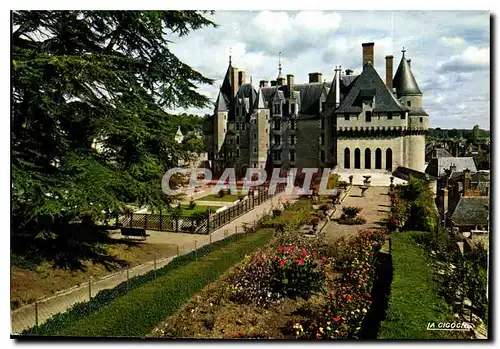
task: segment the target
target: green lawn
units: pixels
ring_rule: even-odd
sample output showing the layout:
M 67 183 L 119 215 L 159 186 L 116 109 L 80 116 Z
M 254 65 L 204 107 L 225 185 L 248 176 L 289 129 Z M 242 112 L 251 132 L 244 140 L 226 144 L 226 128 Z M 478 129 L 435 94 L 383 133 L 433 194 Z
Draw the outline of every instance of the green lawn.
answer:
M 182 206 L 181 204 L 182 214 L 184 216 L 190 216 L 196 214 L 200 212 L 206 212 L 209 207 L 213 213 L 214 212 L 218 209 L 222 207 L 223 206 L 212 206 L 196 205 L 194 209 L 190 209 L 188 204 L 183 204 Z M 163 214 L 169 214 L 170 212 L 171 211 L 165 210 L 164 209 Z
M 221 199 L 216 193 L 215 195 L 211 194 L 206 196 L 205 196 L 198 199 L 196 200 L 203 201 L 216 201 L 229 202 L 233 202 L 237 200 L 239 195 L 232 195 L 234 194 L 228 195 L 224 195 Z
M 142 337 L 149 333 L 155 325 L 164 320 L 176 311 L 197 292 L 202 288 L 215 280 L 233 265 L 243 259 L 244 255 L 269 242 L 274 233 L 274 229 L 261 229 L 254 233 L 236 238 L 231 237 L 228 242 L 216 242 L 220 247 L 194 261 L 179 266 L 138 288 L 132 290 L 109 303 L 86 315 L 72 320 L 44 333 L 49 335 L 68 336 Z
M 437 292 L 437 285 L 432 280 L 431 270 L 429 264 L 430 260 L 425 250 L 418 246 L 409 235 L 419 232 L 403 232 L 391 234 L 392 242 L 392 261 L 394 270 L 387 317 L 382 323 L 378 338 L 383 339 L 425 339 L 456 338 L 462 332 L 444 331 L 427 331 L 428 322 L 449 321 L 454 321 L 451 308 Z

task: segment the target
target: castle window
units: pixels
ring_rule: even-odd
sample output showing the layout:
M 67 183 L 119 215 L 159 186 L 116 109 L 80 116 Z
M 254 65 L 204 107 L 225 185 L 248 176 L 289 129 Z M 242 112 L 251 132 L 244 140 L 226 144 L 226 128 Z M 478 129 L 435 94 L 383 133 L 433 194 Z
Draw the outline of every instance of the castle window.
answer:
M 296 143 L 296 139 L 295 135 L 291 135 L 290 138 L 290 145 L 295 145 Z
M 320 162 L 323 162 L 321 163 L 325 162 L 325 151 L 323 150 L 321 150 L 320 155 Z
M 411 107 L 411 101 L 407 101 L 407 106 Z
M 324 130 L 324 120 L 322 119 L 320 119 L 320 129 L 323 130 Z
M 274 135 L 274 141 L 275 145 L 280 145 L 281 143 L 281 137 L 278 135 Z
M 275 150 L 273 153 L 273 157 L 275 161 L 280 161 L 281 159 L 281 151 L 279 150 Z
M 325 135 L 323 134 L 321 134 L 320 139 L 321 145 L 325 145 Z
M 360 149 L 358 148 L 356 148 L 354 154 L 354 168 L 356 169 L 360 169 Z
M 349 118 L 349 114 L 347 114 L 343 117 L 345 117 L 345 121 L 349 121 L 350 117 Z
M 238 144 L 239 146 L 240 142 L 240 137 L 238 134 L 236 137 L 236 144 Z
M 344 153 L 344 169 L 349 169 L 350 167 L 350 150 L 349 148 L 345 148 Z
M 423 121 L 423 117 L 420 117 L 419 120 L 421 124 Z
M 274 130 L 280 130 L 280 122 L 281 124 L 280 120 L 274 120 Z
M 241 123 L 241 130 L 245 130 L 245 123 Z
M 290 161 L 293 162 L 295 161 L 295 150 L 290 150 Z
M 389 112 L 387 115 L 387 119 L 390 120 L 392 120 L 392 113 Z
M 295 114 L 295 103 L 292 103 L 291 106 L 291 114 Z
M 281 114 L 281 104 L 279 103 L 275 104 L 274 105 L 274 114 Z
M 223 130 L 224 134 L 226 132 L 226 128 L 224 128 Z
M 253 133 L 253 138 L 254 140 L 257 139 L 257 134 L 255 133 Z
M 236 122 L 236 130 L 239 130 L 240 128 L 240 123 Z
M 257 147 L 253 147 L 253 152 L 256 153 L 257 153 Z
M 369 148 L 366 148 L 365 151 L 365 169 L 371 169 L 371 152 Z
M 406 117 L 406 114 L 404 113 L 405 112 L 401 113 L 401 118 L 403 121 Z
M 226 120 L 226 115 L 224 115 L 224 120 Z
M 382 169 L 382 152 L 380 148 L 377 148 L 375 152 L 375 169 Z
M 295 130 L 296 128 L 296 121 L 294 120 L 290 120 L 290 128 L 291 130 Z
M 323 111 L 323 113 L 326 109 L 326 102 L 323 101 L 321 104 L 321 111 Z
M 388 171 L 392 171 L 392 151 L 389 147 L 386 151 L 386 170 Z
M 372 116 L 372 112 L 370 111 L 366 111 L 365 114 L 365 121 L 367 122 L 371 122 Z
M 236 157 L 240 157 L 240 149 L 236 149 Z

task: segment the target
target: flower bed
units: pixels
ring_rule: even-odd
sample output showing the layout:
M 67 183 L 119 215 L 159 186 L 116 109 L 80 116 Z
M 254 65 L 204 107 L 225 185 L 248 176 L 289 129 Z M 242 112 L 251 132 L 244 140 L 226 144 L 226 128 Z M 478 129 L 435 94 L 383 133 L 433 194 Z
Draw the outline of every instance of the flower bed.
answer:
M 334 247 L 325 245 L 322 235 L 309 239 L 295 233 L 280 233 L 269 246 L 246 258 L 245 261 L 200 293 L 179 312 L 160 325 L 152 332 L 152 336 L 170 337 L 221 338 L 297 338 L 312 339 L 335 338 L 352 338 L 357 336 L 364 318 L 370 307 L 371 298 L 370 291 L 373 283 L 375 256 L 386 235 L 363 230 L 357 237 L 347 240 L 340 240 Z

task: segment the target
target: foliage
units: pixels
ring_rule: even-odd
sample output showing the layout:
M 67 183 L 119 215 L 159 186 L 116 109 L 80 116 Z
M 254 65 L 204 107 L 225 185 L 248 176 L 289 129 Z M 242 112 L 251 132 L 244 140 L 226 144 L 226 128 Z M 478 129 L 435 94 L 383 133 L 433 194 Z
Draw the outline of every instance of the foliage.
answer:
M 12 17 L 13 26 L 12 41 L 12 205 L 13 231 L 35 233 L 45 230 L 62 232 L 69 221 L 80 221 L 88 224 L 123 213 L 126 203 L 134 203 L 138 206 L 163 207 L 167 199 L 161 190 L 161 179 L 166 170 L 175 166 L 179 159 L 187 160 L 195 146 L 189 143 L 179 144 L 173 140 L 181 119 L 166 113 L 163 108 L 188 107 L 200 108 L 209 105 L 209 99 L 196 91 L 196 84 L 209 84 L 213 82 L 179 60 L 169 49 L 169 43 L 175 38 L 185 36 L 190 32 L 214 24 L 201 13 L 193 11 L 14 11 Z
M 192 210 L 195 209 L 196 205 L 196 201 L 195 203 L 194 199 L 191 199 L 188 205 L 188 209 Z
M 381 232 L 376 232 L 364 230 L 357 236 L 350 240 L 339 240 L 336 245 L 337 251 L 343 252 L 335 255 L 335 263 L 330 266 L 341 272 L 342 276 L 329 285 L 328 298 L 325 305 L 317 309 L 313 309 L 310 322 L 296 323 L 292 325 L 298 338 L 321 339 L 342 339 L 356 337 L 360 331 L 362 322 L 370 308 L 371 300 L 371 290 L 375 273 L 376 254 L 385 240 L 385 234 Z
M 247 259 L 247 262 L 236 271 L 232 280 L 232 300 L 239 303 L 250 304 L 267 307 L 278 303 L 284 298 L 308 297 L 320 287 L 324 278 L 322 267 L 326 262 L 321 263 L 316 252 L 310 252 L 306 249 L 302 249 L 295 246 L 274 246 L 269 249 L 259 251 L 252 257 Z
M 344 215 L 340 215 L 342 216 L 338 219 L 338 223 L 340 224 L 347 225 L 361 225 L 366 223 L 366 219 L 360 216 L 354 217 L 355 218 L 350 218 Z
M 38 331 L 34 328 L 27 330 L 24 334 L 71 336 L 141 337 L 149 333 L 155 325 L 177 310 L 199 290 L 216 279 L 235 263 L 242 259 L 246 252 L 250 251 L 266 244 L 272 236 L 273 231 L 268 229 L 262 229 L 243 238 L 235 235 L 228 238 L 200 248 L 197 252 L 198 261 L 194 261 L 194 252 L 176 258 L 166 266 L 156 271 L 156 279 L 153 272 L 130 279 L 128 293 L 126 282 L 111 290 L 104 290 L 100 292 L 88 303 L 78 303 L 66 312 L 55 316 L 39 327 Z
M 362 209 L 361 207 L 351 206 L 346 206 L 348 207 L 343 207 L 342 210 L 343 214 L 348 218 L 353 218 L 357 216 L 361 211 Z

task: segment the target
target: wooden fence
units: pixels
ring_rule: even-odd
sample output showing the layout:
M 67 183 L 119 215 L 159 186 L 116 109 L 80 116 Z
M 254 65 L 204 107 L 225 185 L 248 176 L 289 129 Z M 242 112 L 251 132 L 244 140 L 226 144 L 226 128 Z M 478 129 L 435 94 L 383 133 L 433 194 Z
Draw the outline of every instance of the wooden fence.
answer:
M 274 196 L 284 191 L 286 187 L 286 183 L 279 183 L 274 194 L 269 194 L 267 187 L 255 187 L 253 194 L 249 193 L 248 198 L 237 203 L 224 210 L 211 215 L 208 211 L 206 217 L 192 217 L 188 216 L 174 217 L 169 214 L 143 214 L 133 213 L 121 217 L 120 221 L 120 225 L 124 227 L 141 228 L 149 230 L 201 234 L 207 234 L 227 224 L 235 219 L 265 202 Z

